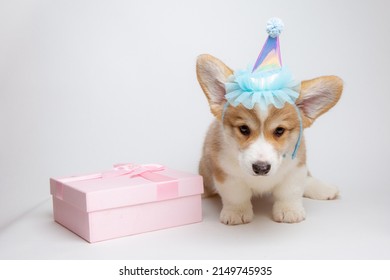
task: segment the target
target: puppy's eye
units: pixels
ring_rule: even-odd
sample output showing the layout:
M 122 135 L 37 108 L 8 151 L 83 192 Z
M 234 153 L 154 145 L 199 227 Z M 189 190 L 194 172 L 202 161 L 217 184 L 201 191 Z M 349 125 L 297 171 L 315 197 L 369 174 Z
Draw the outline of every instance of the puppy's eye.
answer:
M 274 133 L 273 133 L 276 137 L 280 137 L 284 134 L 285 130 L 285 128 L 281 127 L 277 127 L 274 131 Z
M 246 125 L 241 125 L 243 126 L 239 126 L 239 130 L 242 135 L 246 136 L 250 135 L 250 131 L 251 132 L 249 127 Z

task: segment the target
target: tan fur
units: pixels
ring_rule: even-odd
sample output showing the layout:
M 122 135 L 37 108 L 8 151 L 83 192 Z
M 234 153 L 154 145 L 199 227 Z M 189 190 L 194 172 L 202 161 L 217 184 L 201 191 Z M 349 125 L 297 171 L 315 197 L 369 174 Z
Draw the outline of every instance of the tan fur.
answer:
M 265 137 L 267 141 L 273 144 L 276 148 L 278 150 L 285 146 L 286 142 L 291 141 L 291 134 L 293 134 L 296 139 L 299 133 L 299 122 L 298 117 L 296 111 L 292 105 L 286 104 L 282 109 L 278 109 L 272 106 L 269 107 L 269 111 L 267 119 L 265 122 L 263 131 Z M 277 127 L 281 127 L 285 129 L 285 133 L 280 137 L 276 137 L 272 134 Z
M 281 146 L 284 142 L 288 140 L 289 134 L 294 133 L 294 137 L 297 137 L 299 130 L 299 121 L 297 117 L 297 113 L 294 107 L 290 104 L 286 104 L 282 109 L 278 109 L 270 105 L 267 121 L 266 119 L 265 127 L 269 127 L 269 130 L 266 129 L 265 136 L 269 142 L 273 142 L 277 146 Z M 301 143 L 299 149 L 297 153 L 297 159 L 299 162 L 298 166 L 306 165 L 306 152 L 305 139 L 302 135 Z M 275 138 L 272 133 L 277 126 L 284 127 L 286 131 L 283 136 L 279 138 Z
M 299 149 L 297 153 L 298 167 L 300 167 L 306 165 L 306 157 L 307 159 L 306 152 L 306 148 L 305 139 L 306 138 L 302 137 L 301 142 Z
M 316 119 L 320 116 L 325 113 L 335 105 L 339 100 L 341 96 L 343 89 L 343 80 L 336 76 L 323 76 L 310 80 L 302 81 L 300 95 L 297 101 L 297 105 L 300 107 L 303 112 L 303 124 L 304 128 L 310 127 L 314 121 Z M 328 99 L 326 105 L 319 109 L 314 116 L 308 116 L 304 109 L 300 106 L 311 93 L 316 91 L 327 92 L 332 92 L 332 94 L 327 94 Z
M 222 133 L 219 125 L 217 121 L 215 121 L 211 124 L 206 136 L 205 141 L 203 147 L 203 154 L 201 160 L 199 164 L 199 174 L 203 176 L 205 191 L 204 197 L 215 194 L 213 178 L 219 182 L 223 183 L 226 177 L 226 175 L 219 165 L 219 161 L 218 157 L 221 150 L 221 144 L 220 140 L 222 136 Z
M 213 98 L 211 91 L 214 90 L 224 90 L 224 84 L 229 76 L 233 74 L 233 71 L 222 62 L 218 59 L 208 54 L 198 55 L 196 71 L 198 80 L 201 87 L 208 100 L 212 114 L 218 119 L 220 120 L 222 115 L 223 105 L 219 102 L 220 100 Z
M 259 136 L 260 130 L 261 125 L 256 113 L 255 110 L 249 110 L 241 105 L 235 107 L 230 106 L 226 112 L 224 119 L 224 125 L 226 129 L 229 129 L 230 134 L 236 138 L 238 143 L 239 143 L 240 149 L 244 149 L 254 141 Z M 248 136 L 242 135 L 238 128 L 243 125 L 247 125 L 251 129 L 252 133 Z

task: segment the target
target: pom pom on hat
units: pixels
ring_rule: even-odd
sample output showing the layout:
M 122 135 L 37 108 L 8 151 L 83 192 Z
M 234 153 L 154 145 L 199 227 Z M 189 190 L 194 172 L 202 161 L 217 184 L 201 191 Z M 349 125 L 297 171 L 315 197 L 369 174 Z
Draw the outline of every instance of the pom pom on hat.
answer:
M 266 30 L 270 37 L 275 38 L 279 36 L 283 30 L 284 29 L 284 25 L 282 20 L 278 18 L 274 17 L 275 18 L 272 18 L 267 21 Z

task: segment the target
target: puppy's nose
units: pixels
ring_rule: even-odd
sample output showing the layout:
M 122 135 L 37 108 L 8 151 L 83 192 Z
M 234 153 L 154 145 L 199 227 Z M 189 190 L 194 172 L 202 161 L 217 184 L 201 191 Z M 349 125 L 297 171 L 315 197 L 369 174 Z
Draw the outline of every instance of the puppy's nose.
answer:
M 264 175 L 268 174 L 271 168 L 271 166 L 268 162 L 258 161 L 253 164 L 252 165 L 253 172 L 257 175 Z

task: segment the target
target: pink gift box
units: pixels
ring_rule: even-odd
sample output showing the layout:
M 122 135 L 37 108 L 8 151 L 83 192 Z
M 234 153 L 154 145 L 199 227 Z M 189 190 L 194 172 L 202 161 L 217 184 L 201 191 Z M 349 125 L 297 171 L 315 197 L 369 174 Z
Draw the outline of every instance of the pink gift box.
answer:
M 202 221 L 201 196 L 203 189 L 202 176 L 174 170 L 158 165 L 140 165 L 123 164 L 117 165 L 113 170 L 87 175 L 50 179 L 50 187 L 53 200 L 54 220 L 91 243 L 114 238 L 198 222 Z

